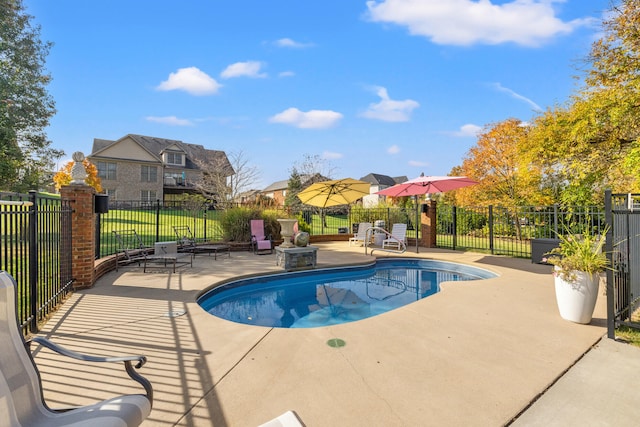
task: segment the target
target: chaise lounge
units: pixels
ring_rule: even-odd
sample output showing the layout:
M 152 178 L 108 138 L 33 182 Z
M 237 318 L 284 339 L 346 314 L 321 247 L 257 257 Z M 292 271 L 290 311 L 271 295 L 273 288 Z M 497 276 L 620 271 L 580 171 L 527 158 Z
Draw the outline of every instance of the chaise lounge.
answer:
M 264 221 L 262 220 L 250 220 L 251 234 L 251 245 L 253 250 L 255 254 L 266 251 L 268 250 L 272 255 L 273 251 L 273 243 L 270 236 L 265 236 Z

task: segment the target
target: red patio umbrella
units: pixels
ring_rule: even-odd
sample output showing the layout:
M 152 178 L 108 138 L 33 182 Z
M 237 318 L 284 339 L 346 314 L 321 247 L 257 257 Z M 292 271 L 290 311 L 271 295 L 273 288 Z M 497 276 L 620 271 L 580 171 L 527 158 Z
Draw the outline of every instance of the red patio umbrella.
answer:
M 410 196 L 415 195 L 421 195 L 431 193 L 439 193 L 453 190 L 479 183 L 464 176 L 421 176 L 377 192 L 376 194 L 394 197 Z
M 411 196 L 415 196 L 433 193 L 439 193 L 453 190 L 477 184 L 478 182 L 463 176 L 421 176 L 377 192 L 376 194 L 394 197 Z M 418 252 L 418 236 L 417 229 L 419 218 L 418 203 L 416 198 L 416 252 Z

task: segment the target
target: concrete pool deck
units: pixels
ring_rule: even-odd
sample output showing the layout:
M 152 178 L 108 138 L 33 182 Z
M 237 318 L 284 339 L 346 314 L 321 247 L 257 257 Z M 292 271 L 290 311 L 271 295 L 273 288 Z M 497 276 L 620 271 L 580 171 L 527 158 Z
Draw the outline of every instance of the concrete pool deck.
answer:
M 198 293 L 215 282 L 249 274 L 283 271 L 275 265 L 275 255 L 255 255 L 249 252 L 233 252 L 230 257 L 196 256 L 193 267 L 181 268 L 175 273 L 159 270 L 143 273 L 142 268 L 130 267 L 103 276 L 93 288 L 76 292 L 46 324 L 40 334 L 70 349 L 96 355 L 145 354 L 149 361 L 140 371 L 155 386 L 154 410 L 142 426 L 256 426 L 292 409 L 306 426 L 417 426 L 584 425 L 621 425 L 640 416 L 640 399 L 632 386 L 640 368 L 640 349 L 610 340 L 597 344 L 606 333 L 606 298 L 601 291 L 591 325 L 579 325 L 561 319 L 557 312 L 550 267 L 524 260 L 476 253 L 421 248 L 418 255 L 413 248 L 403 255 L 467 263 L 485 268 L 501 275 L 494 279 L 444 284 L 440 293 L 383 315 L 347 324 L 309 329 L 263 328 L 232 323 L 207 314 L 194 302 Z M 121 365 L 81 365 L 35 347 L 35 360 L 41 371 L 47 403 L 52 407 L 90 403 L 116 394 L 142 392 L 125 374 Z M 361 247 L 349 247 L 347 242 L 318 243 L 318 268 L 371 261 Z M 616 375 L 616 368 L 602 365 L 621 356 L 625 371 Z M 336 349 L 326 343 L 337 337 L 347 344 Z M 598 374 L 593 389 L 584 370 Z M 609 386 L 622 400 L 613 399 L 604 387 Z M 609 384 L 608 377 L 629 382 Z M 575 414 L 568 423 L 561 415 Z M 584 394 L 591 400 L 574 402 Z M 375 252 L 375 256 L 390 256 L 384 252 Z

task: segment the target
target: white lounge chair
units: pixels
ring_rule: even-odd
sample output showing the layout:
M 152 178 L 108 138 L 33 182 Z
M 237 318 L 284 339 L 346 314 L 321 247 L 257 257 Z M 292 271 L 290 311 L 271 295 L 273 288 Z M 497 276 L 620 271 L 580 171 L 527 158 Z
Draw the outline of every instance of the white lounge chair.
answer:
M 406 235 L 407 225 L 403 223 L 394 223 L 390 234 L 392 235 L 382 241 L 382 247 L 383 249 L 389 246 L 394 247 L 400 251 L 402 243 L 406 248 Z
M 152 406 L 153 394 L 151 384 L 135 371 L 146 362 L 145 356 L 102 357 L 85 355 L 67 350 L 42 337 L 35 337 L 32 341 L 61 354 L 85 362 L 123 362 L 128 375 L 144 387 L 147 395 L 139 394 L 122 395 L 87 406 L 54 410 L 49 408 L 44 401 L 39 373 L 28 349 L 30 344 L 24 340 L 18 325 L 16 311 L 16 285 L 14 279 L 6 271 L 0 271 L 0 342 L 3 348 L 0 352 L 0 425 L 14 427 L 100 426 L 122 426 L 130 427 L 139 426 L 149 414 Z
M 358 224 L 358 229 L 355 235 L 349 239 L 349 246 L 350 246 L 355 243 L 359 243 L 364 244 L 366 239 L 367 231 L 372 227 L 372 223 L 368 222 L 363 222 Z

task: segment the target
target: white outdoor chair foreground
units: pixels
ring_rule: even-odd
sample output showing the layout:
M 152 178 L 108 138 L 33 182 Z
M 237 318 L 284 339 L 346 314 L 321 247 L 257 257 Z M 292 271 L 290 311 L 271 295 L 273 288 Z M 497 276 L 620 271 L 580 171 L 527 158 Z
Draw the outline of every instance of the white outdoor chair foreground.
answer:
M 394 223 L 390 232 L 390 236 L 382 241 L 382 247 L 383 249 L 389 246 L 395 247 L 396 249 L 401 250 L 401 246 L 404 246 L 406 249 L 406 236 L 407 224 L 403 223 Z
M 50 409 L 44 401 L 40 375 L 29 350 L 29 342 L 25 342 L 18 326 L 16 307 L 16 282 L 6 271 L 0 271 L 0 341 L 3 347 L 0 355 L 0 427 L 31 427 L 86 426 L 97 427 L 124 426 L 131 427 L 140 425 L 149 414 L 152 406 L 153 392 L 151 383 L 135 371 L 147 362 L 145 356 L 101 357 L 80 354 L 61 347 L 42 337 L 35 337 L 32 341 L 63 355 L 86 362 L 123 362 L 128 375 L 144 387 L 146 394 L 123 395 L 86 406 L 61 410 Z
M 359 243 L 364 244 L 365 242 L 367 231 L 372 227 L 372 223 L 368 222 L 361 222 L 363 223 L 359 223 L 357 231 L 355 235 L 349 239 L 349 246 L 350 246 L 355 243 Z

